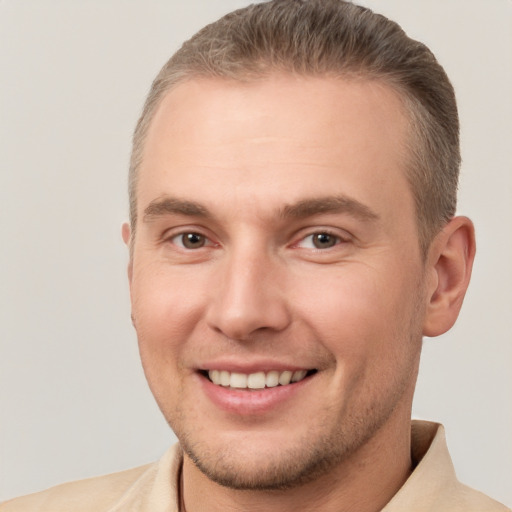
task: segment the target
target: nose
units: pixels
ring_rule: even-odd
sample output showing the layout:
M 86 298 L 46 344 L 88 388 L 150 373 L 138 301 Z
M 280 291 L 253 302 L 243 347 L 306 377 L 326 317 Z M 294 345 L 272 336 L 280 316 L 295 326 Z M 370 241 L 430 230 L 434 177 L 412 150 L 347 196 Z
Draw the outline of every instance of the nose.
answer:
M 282 277 L 283 273 L 278 264 L 273 258 L 262 251 L 258 253 L 249 249 L 232 254 L 221 262 L 217 270 L 215 282 L 217 286 L 211 291 L 211 298 L 206 316 L 207 324 L 213 329 L 234 340 L 250 340 L 260 332 L 278 332 L 283 330 L 290 324 L 290 313 Z

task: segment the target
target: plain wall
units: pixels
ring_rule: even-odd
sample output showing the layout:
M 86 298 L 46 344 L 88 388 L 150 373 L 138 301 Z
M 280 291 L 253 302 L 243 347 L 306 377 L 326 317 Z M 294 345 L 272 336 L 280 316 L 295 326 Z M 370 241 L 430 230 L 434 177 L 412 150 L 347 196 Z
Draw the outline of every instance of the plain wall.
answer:
M 248 2 L 240 0 L 82 0 L 0 0 L 0 500 L 34 491 L 65 481 L 120 470 L 157 459 L 175 438 L 154 403 L 141 371 L 130 314 L 126 276 L 127 253 L 120 236 L 120 225 L 127 217 L 126 180 L 131 133 L 152 79 L 179 43 L 209 21 Z M 450 333 L 437 339 L 426 339 L 414 410 L 414 416 L 444 422 L 459 478 L 504 502 L 512 505 L 512 338 L 509 323 L 512 312 L 512 174 L 511 170 L 512 122 L 512 2 L 508 0 L 368 0 L 364 3 L 400 22 L 410 35 L 427 43 L 436 54 L 454 83 L 460 105 L 463 159 L 459 211 L 475 220 L 479 247 L 472 283 L 458 324 Z

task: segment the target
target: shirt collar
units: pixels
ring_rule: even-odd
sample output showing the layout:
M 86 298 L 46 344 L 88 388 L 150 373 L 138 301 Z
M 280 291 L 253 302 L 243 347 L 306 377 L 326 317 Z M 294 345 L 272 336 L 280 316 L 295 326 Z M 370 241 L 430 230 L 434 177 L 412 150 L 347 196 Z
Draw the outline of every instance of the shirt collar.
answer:
M 413 510 L 417 512 L 424 512 L 437 510 L 436 503 L 446 502 L 447 498 L 452 494 L 454 487 L 458 484 L 453 465 L 447 447 L 444 427 L 436 423 L 414 420 L 411 426 L 411 457 L 415 468 L 409 478 L 381 512 L 403 512 Z

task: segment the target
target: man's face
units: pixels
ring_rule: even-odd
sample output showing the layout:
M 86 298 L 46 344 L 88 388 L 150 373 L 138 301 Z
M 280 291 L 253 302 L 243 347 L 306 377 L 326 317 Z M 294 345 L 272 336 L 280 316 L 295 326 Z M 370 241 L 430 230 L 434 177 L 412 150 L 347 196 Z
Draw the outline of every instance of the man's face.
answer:
M 413 199 L 405 174 L 407 122 L 398 97 L 386 86 L 376 82 L 280 76 L 246 84 L 220 80 L 196 80 L 179 85 L 166 96 L 150 127 L 138 184 L 138 217 L 131 272 L 132 309 L 145 373 L 156 400 L 187 454 L 209 478 L 229 486 L 268 488 L 293 485 L 354 456 L 379 436 L 393 436 L 397 426 L 408 422 L 419 357 L 425 304 L 423 280 L 424 271 L 419 249 Z

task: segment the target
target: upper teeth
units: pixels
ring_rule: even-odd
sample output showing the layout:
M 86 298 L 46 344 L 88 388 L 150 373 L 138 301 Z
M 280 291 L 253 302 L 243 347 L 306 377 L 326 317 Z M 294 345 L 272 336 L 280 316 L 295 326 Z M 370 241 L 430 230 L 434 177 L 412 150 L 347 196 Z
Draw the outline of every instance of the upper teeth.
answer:
M 210 379 L 214 384 L 229 387 L 243 389 L 243 388 L 256 389 L 262 389 L 266 387 L 275 387 L 279 385 L 286 385 L 292 382 L 297 382 L 305 378 L 307 370 L 288 371 L 278 372 L 280 371 L 258 372 L 249 374 L 230 372 L 223 370 L 209 370 L 208 375 Z

